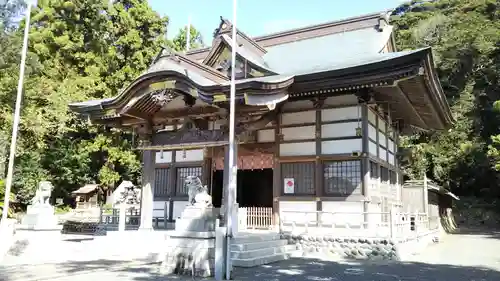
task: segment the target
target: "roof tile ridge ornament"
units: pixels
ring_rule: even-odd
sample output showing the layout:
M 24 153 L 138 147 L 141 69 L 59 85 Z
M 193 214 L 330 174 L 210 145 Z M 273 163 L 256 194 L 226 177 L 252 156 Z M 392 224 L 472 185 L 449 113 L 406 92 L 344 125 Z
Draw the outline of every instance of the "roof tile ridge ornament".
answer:
M 231 34 L 233 26 L 232 24 L 229 20 L 225 19 L 221 16 L 220 18 L 221 22 L 218 28 L 214 31 L 213 35 L 214 39 L 224 34 L 228 34 L 231 38 L 232 34 Z M 267 50 L 260 45 L 253 39 L 238 29 L 236 31 L 240 38 L 244 39 L 259 51 L 263 54 L 256 54 L 260 56 L 261 56 L 266 53 L 267 53 Z M 243 46 L 243 44 L 241 43 L 237 43 L 241 46 Z
M 221 16 L 220 17 L 220 21 L 221 21 L 218 27 L 214 30 L 213 37 L 215 38 L 220 35 L 231 32 L 233 26 L 231 22 Z
M 151 67 L 162 57 L 172 55 L 175 53 L 170 47 L 163 45 L 161 45 L 160 48 L 160 50 L 153 60 L 149 67 Z
M 390 26 L 390 13 L 381 13 L 378 20 L 378 24 L 377 27 L 376 27 L 379 32 L 383 32 L 385 28 L 385 27 Z

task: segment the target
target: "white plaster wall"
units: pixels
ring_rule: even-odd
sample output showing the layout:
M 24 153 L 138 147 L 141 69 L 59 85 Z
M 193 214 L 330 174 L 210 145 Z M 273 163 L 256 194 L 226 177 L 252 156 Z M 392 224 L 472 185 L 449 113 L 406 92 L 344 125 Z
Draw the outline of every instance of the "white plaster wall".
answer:
M 153 218 L 160 217 L 158 218 L 163 218 L 165 213 L 165 208 L 166 206 L 166 211 L 168 216 L 169 206 L 169 202 L 167 201 L 154 201 L 153 204 Z
M 385 160 L 383 161 L 387 161 L 386 149 L 384 149 L 381 147 L 379 147 L 379 152 L 380 156 L 379 154 L 380 159 Z
M 390 138 L 388 141 L 388 149 L 390 152 L 394 152 L 395 150 L 395 144 Z
M 384 133 L 380 131 L 379 132 L 379 144 L 384 146 L 385 148 L 386 144 L 386 137 Z
M 334 224 L 342 227 L 348 224 L 351 226 L 361 226 L 364 221 L 363 206 L 363 202 L 332 201 L 322 201 L 322 209 L 324 213 L 322 215 L 322 223 L 328 225 Z
M 189 205 L 188 201 L 173 201 L 173 213 L 172 211 L 173 216 L 172 216 L 174 220 L 180 217 L 185 208 Z
M 332 138 L 343 137 L 356 136 L 356 128 L 361 125 L 357 122 L 347 122 L 345 123 L 344 123 L 325 124 L 321 126 L 321 137 L 324 138 Z
M 302 142 L 300 143 L 288 143 L 280 144 L 280 156 L 296 156 L 315 155 L 316 153 L 316 143 L 314 142 Z
M 356 151 L 360 152 L 362 149 L 362 140 L 360 139 L 349 139 L 347 140 L 340 140 L 322 141 L 321 145 L 322 153 L 323 154 L 338 154 L 351 153 Z
M 303 224 L 306 222 L 316 222 L 316 215 L 317 205 L 316 201 L 309 200 L 311 201 L 279 201 L 280 219 L 284 224 L 290 224 L 294 222 L 298 224 Z M 308 212 L 310 213 L 303 213 Z
M 377 130 L 374 125 L 369 124 L 368 130 L 368 134 L 369 138 L 372 138 L 370 139 L 376 140 L 377 136 Z
M 368 119 L 372 124 L 376 124 L 377 115 L 376 114 L 372 108 L 369 108 L 368 113 Z
M 257 138 L 258 142 L 275 142 L 275 130 L 273 129 L 268 129 L 264 130 L 261 130 L 257 131 Z
M 375 196 L 379 196 L 380 193 L 378 189 L 378 179 L 374 178 L 372 178 L 369 180 L 370 194 L 369 192 L 370 197 Z
M 161 151 L 155 153 L 155 163 L 159 164 L 164 163 L 171 163 L 172 161 L 172 151 Z
M 323 109 L 321 112 L 321 117 L 322 122 L 335 121 L 351 119 L 357 119 L 361 118 L 361 110 L 359 106 L 352 106 L 350 107 L 335 108 L 329 109 Z
M 379 129 L 383 132 L 385 133 L 386 132 L 385 127 L 386 122 L 382 118 L 378 117 L 379 121 Z
M 375 228 L 376 226 L 381 224 L 382 220 L 382 214 L 381 204 L 379 203 L 370 203 L 368 206 L 368 212 L 369 212 L 368 216 L 368 220 L 370 228 Z
M 281 132 L 283 135 L 283 140 L 287 141 L 292 140 L 298 140 L 315 139 L 315 126 L 304 126 L 300 127 L 293 127 L 283 128 L 282 127 Z
M 371 141 L 369 141 L 369 153 L 375 156 L 377 155 L 377 147 L 376 143 L 375 143 Z
M 203 161 L 204 154 L 202 149 L 198 149 L 196 150 L 192 150 L 176 151 L 175 158 L 177 163 L 178 162 L 188 162 L 199 161 Z
M 341 95 L 343 96 L 338 96 L 328 97 L 324 102 L 325 105 L 335 106 L 342 105 L 356 105 L 358 102 L 358 98 L 354 95 Z
M 312 111 L 306 111 L 290 113 L 285 113 L 281 115 L 281 124 L 284 125 L 302 124 L 305 123 L 314 123 L 316 119 L 316 111 L 314 110 Z
M 394 154 L 390 153 L 389 154 L 389 158 L 388 160 L 389 164 L 394 165 L 395 161 L 395 157 Z

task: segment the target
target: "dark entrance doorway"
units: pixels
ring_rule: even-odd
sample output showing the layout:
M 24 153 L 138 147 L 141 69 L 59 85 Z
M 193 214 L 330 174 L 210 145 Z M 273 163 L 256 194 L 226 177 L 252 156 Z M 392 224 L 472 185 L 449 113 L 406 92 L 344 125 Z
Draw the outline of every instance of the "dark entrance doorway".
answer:
M 238 170 L 237 175 L 237 201 L 240 207 L 272 207 L 273 177 L 273 169 L 267 168 L 269 169 Z M 223 182 L 223 170 L 217 170 L 213 172 L 212 185 L 212 199 L 215 207 L 220 207 L 222 202 Z

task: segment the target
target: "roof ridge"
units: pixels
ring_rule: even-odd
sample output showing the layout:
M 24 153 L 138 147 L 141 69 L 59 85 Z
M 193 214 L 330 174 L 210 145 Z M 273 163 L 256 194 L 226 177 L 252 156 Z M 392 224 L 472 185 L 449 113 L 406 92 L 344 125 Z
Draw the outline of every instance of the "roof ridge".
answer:
M 277 37 L 280 37 L 292 34 L 305 32 L 317 29 L 320 29 L 332 26 L 341 25 L 354 22 L 360 21 L 383 16 L 388 12 L 386 11 L 383 12 L 379 12 L 352 17 L 320 23 L 318 24 L 313 24 L 302 27 L 287 30 L 273 33 L 252 38 L 253 40 L 257 41 L 266 40 Z
M 306 32 L 313 30 L 320 29 L 333 26 L 342 25 L 354 22 L 361 21 L 378 17 L 387 21 L 388 21 L 387 14 L 393 10 L 389 9 L 383 11 L 352 17 L 322 23 L 310 25 L 293 29 L 272 33 L 260 36 L 252 37 L 248 37 L 257 43 L 260 41 L 272 39 L 294 34 Z M 194 54 L 204 52 L 210 50 L 211 46 L 207 47 L 193 50 L 187 52 L 186 55 Z

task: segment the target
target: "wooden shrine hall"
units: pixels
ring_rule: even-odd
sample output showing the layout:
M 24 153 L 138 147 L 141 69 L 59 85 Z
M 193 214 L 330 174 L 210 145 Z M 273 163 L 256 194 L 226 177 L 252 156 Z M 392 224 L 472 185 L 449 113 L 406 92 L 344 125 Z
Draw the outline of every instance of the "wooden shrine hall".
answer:
M 317 211 L 345 212 L 361 214 L 401 207 L 402 176 L 397 157 L 399 136 L 416 130 L 427 131 L 446 129 L 453 121 L 450 111 L 435 70 L 431 49 L 397 50 L 388 15 L 378 13 L 251 38 L 242 30 L 237 30 L 237 46 L 232 45 L 232 24 L 223 18 L 215 31 L 212 46 L 180 54 L 164 48 L 148 69 L 115 97 L 101 100 L 85 101 L 70 104 L 70 109 L 93 123 L 130 130 L 138 134 L 143 160 L 141 227 L 150 229 L 153 217 L 162 217 L 166 207 L 169 219 L 175 220 L 187 204 L 187 192 L 183 180 L 190 175 L 199 176 L 212 194 L 215 207 L 221 205 L 224 162 L 228 138 L 231 50 L 236 47 L 236 132 L 238 144 L 238 167 L 237 200 L 240 208 L 259 207 L 272 217 L 267 222 L 274 225 L 294 211 L 310 212 L 314 217 Z M 366 222 L 369 218 L 363 215 L 350 218 Z

